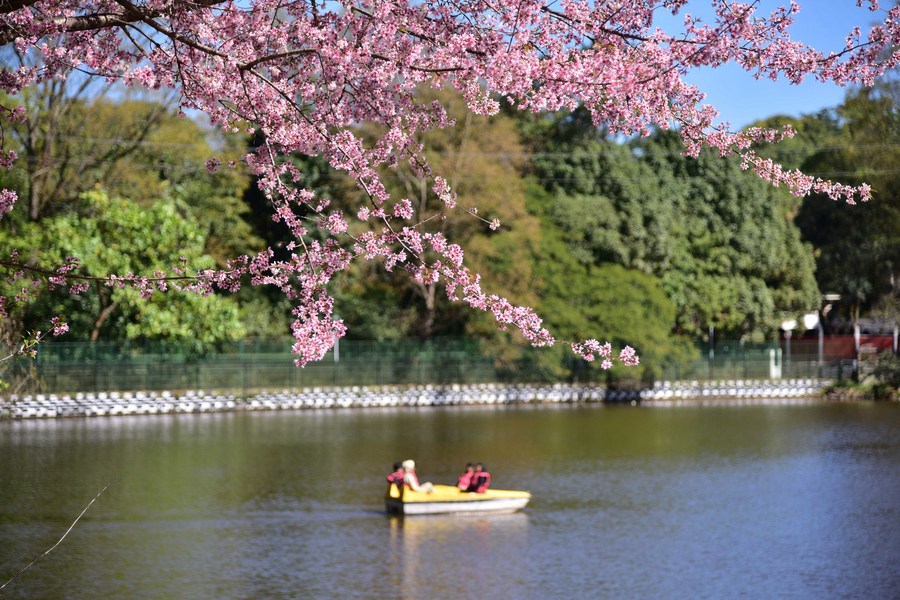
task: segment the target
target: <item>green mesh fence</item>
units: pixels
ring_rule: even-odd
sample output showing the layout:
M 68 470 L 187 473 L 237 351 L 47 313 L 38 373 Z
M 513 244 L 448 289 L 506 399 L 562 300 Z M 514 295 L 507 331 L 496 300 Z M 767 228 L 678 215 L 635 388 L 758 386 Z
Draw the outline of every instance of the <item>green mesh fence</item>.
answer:
M 480 354 L 478 342 L 473 340 L 410 340 L 379 342 L 342 340 L 337 349 L 318 362 L 311 363 L 302 369 L 295 366 L 290 342 L 266 341 L 225 344 L 206 354 L 192 353 L 189 347 L 168 343 L 82 343 L 50 342 L 41 345 L 36 359 L 20 359 L 8 366 L 4 379 L 11 381 L 27 379 L 31 390 L 68 392 L 122 390 L 234 389 L 243 390 L 294 387 L 486 382 L 502 380 L 504 376 L 495 369 L 492 357 Z
M 55 342 L 41 343 L 37 359 L 19 359 L 6 364 L 1 378 L 9 382 L 26 381 L 28 391 L 61 392 L 131 390 L 231 389 L 240 390 L 333 386 L 409 384 L 466 384 L 490 382 L 528 383 L 554 381 L 554 375 L 540 368 L 534 356 L 543 350 L 527 351 L 523 360 L 498 369 L 493 358 L 476 339 L 437 339 L 428 341 L 400 340 L 382 342 L 342 340 L 337 348 L 320 361 L 300 369 L 294 365 L 290 342 L 264 341 L 224 344 L 206 354 L 193 353 L 189 347 L 168 343 L 93 343 Z M 779 352 L 778 343 L 754 344 L 722 341 L 711 350 L 706 343 L 697 343 L 697 360 L 653 369 L 656 380 L 704 380 L 769 379 L 774 365 L 772 351 Z M 790 361 L 776 354 L 775 366 L 780 365 L 782 378 L 848 377 L 852 367 L 840 357 L 828 356 L 819 361 L 815 345 L 794 343 Z M 583 371 L 577 378 L 605 382 L 603 374 L 596 369 Z
M 712 348 L 705 342 L 696 342 L 699 358 L 686 364 L 672 365 L 660 370 L 659 380 L 752 380 L 776 378 L 793 379 L 825 378 L 839 380 L 848 378 L 852 375 L 855 365 L 852 338 L 841 344 L 833 343 L 842 336 L 829 337 L 829 343 L 820 346 L 817 339 L 806 339 L 794 340 L 789 347 L 783 342 L 748 343 L 732 340 L 724 340 L 717 343 Z

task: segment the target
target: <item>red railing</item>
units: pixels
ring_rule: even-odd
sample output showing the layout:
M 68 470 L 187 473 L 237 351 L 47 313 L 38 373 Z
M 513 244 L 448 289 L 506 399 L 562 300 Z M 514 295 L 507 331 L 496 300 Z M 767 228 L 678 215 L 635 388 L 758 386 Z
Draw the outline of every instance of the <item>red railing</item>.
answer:
M 822 342 L 823 360 L 827 361 L 843 359 L 857 359 L 855 339 L 851 333 L 847 335 L 832 335 L 824 336 Z M 809 357 L 818 357 L 818 337 L 813 334 L 794 337 L 790 340 L 790 351 L 792 358 Z M 859 344 L 859 348 L 874 348 L 877 352 L 894 351 L 894 338 L 892 334 L 861 334 Z M 787 339 L 781 338 L 781 349 L 787 353 Z

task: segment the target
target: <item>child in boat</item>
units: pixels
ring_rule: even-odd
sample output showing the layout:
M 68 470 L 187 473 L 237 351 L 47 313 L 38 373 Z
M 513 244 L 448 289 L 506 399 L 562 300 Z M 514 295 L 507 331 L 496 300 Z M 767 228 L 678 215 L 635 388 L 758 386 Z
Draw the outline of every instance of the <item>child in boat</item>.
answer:
M 425 482 L 420 484 L 417 476 L 415 472 L 415 462 L 409 459 L 402 462 L 402 467 L 405 473 L 404 477 L 404 481 L 408 488 L 414 491 L 420 492 L 431 493 L 433 492 L 433 484 L 430 482 Z
M 474 465 L 471 463 L 466 463 L 464 471 L 458 478 L 457 487 L 462 491 L 468 491 L 469 486 L 471 485 L 474 474 Z
M 482 463 L 476 463 L 471 481 L 467 491 L 478 493 L 485 493 L 489 487 L 491 479 L 490 473 L 486 469 Z
M 403 485 L 405 473 L 401 461 L 398 461 L 393 464 L 393 472 L 387 475 L 387 480 L 389 484 L 394 484 L 398 486 L 398 488 Z

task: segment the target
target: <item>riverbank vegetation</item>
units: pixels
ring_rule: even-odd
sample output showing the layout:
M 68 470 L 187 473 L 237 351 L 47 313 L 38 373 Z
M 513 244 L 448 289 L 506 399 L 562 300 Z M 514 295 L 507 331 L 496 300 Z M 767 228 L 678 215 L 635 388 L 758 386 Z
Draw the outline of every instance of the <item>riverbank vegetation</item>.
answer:
M 824 388 L 822 392 L 825 399 L 838 402 L 868 400 L 900 402 L 900 358 L 892 353 L 886 352 L 873 359 L 871 367 L 863 370 L 863 374 L 855 379 L 847 379 L 838 381 Z

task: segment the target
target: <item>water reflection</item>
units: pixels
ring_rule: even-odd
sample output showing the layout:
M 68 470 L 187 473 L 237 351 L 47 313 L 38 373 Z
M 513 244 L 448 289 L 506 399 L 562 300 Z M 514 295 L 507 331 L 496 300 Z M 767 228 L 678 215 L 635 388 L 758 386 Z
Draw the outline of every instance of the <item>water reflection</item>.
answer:
M 414 517 L 389 516 L 390 546 L 387 563 L 390 572 L 394 575 L 404 598 L 449 597 L 478 597 L 485 589 L 502 589 L 512 597 L 522 598 L 529 580 L 527 564 L 528 530 L 528 515 L 523 512 L 508 514 L 486 515 L 434 515 Z M 449 563 L 453 568 L 447 569 Z

